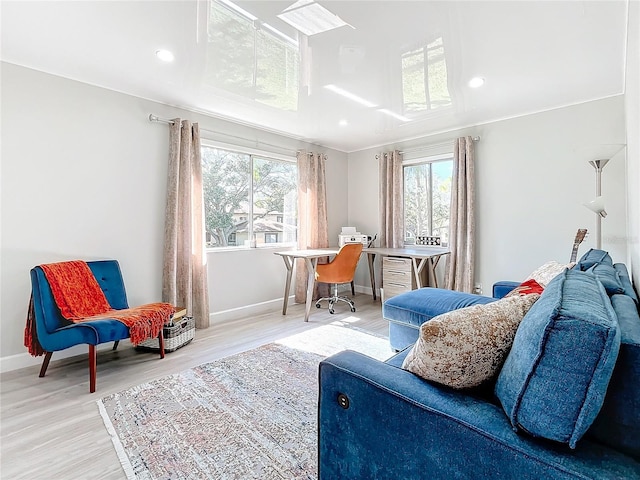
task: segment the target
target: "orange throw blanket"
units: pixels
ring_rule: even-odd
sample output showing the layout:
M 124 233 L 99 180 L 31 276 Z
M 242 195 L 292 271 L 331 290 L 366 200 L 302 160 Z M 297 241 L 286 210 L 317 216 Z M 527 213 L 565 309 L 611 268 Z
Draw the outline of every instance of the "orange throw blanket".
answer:
M 126 309 L 118 310 L 112 309 L 87 263 L 82 261 L 70 261 L 57 263 L 40 265 L 50 285 L 55 301 L 65 319 L 77 323 L 103 319 L 115 319 L 129 327 L 131 343 L 135 345 L 149 338 L 154 338 L 158 336 L 164 324 L 168 322 L 175 311 L 174 307 L 167 303 L 154 303 Z M 25 344 L 33 355 L 41 354 L 42 349 L 38 344 L 35 335 L 35 319 L 33 313 L 33 306 L 31 301 L 25 332 Z
M 45 352 L 38 340 L 37 336 L 35 314 L 33 304 L 33 295 L 31 295 L 28 308 L 27 319 L 24 335 L 24 346 L 28 348 L 29 353 L 33 356 L 42 356 Z

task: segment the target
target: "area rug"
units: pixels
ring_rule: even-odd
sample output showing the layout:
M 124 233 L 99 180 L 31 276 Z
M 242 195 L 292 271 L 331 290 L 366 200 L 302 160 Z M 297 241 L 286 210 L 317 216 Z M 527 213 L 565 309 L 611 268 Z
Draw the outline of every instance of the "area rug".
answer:
M 388 340 L 348 328 L 330 325 L 321 327 L 245 352 L 140 385 L 106 397 L 98 401 L 98 406 L 128 479 L 317 479 L 317 428 L 318 364 L 324 357 L 345 349 L 352 349 L 382 360 L 391 356 Z

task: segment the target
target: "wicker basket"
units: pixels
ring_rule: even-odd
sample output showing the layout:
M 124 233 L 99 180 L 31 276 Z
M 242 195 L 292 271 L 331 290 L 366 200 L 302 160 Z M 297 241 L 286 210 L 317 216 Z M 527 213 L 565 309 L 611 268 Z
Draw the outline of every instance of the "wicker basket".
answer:
M 178 321 L 170 325 L 163 326 L 164 347 L 165 353 L 174 351 L 184 346 L 194 339 L 195 333 L 195 320 L 189 316 L 185 316 Z M 159 342 L 158 338 L 152 338 L 144 341 L 137 345 L 136 349 L 147 351 L 159 352 Z

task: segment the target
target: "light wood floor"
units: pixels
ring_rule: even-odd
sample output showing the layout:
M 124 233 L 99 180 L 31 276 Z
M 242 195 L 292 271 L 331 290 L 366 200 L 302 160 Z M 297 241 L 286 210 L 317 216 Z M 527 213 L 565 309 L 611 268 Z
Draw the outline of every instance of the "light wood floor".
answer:
M 197 330 L 195 341 L 160 360 L 157 354 L 136 352 L 128 342 L 121 345 L 117 351 L 98 352 L 97 392 L 91 395 L 88 390 L 88 365 L 86 355 L 55 361 L 55 352 L 45 378 L 38 378 L 39 367 L 31 367 L 6 373 L 1 376 L 0 409 L 0 479 L 5 480 L 21 479 L 38 480 L 97 479 L 126 479 L 95 402 L 105 396 L 150 380 L 259 346 L 293 334 L 343 320 L 353 316 L 361 319 L 351 325 L 381 335 L 388 335 L 388 323 L 382 319 L 379 298 L 375 303 L 369 295 L 356 294 L 357 313 L 351 313 L 346 305 L 336 306 L 336 314 L 330 315 L 326 310 L 313 307 L 309 323 L 303 321 L 304 305 L 290 305 L 286 317 L 279 311 L 215 325 L 205 330 Z

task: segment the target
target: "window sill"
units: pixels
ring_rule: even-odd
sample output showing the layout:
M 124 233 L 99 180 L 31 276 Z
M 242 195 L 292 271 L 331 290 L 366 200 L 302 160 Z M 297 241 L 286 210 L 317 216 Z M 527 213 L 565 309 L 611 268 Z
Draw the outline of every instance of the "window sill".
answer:
M 296 248 L 296 244 L 271 244 L 269 245 L 263 245 L 255 247 L 240 246 L 236 247 L 228 247 L 206 248 L 206 254 L 213 253 L 244 251 L 242 252 L 258 250 L 256 251 L 272 250 L 281 249 Z

